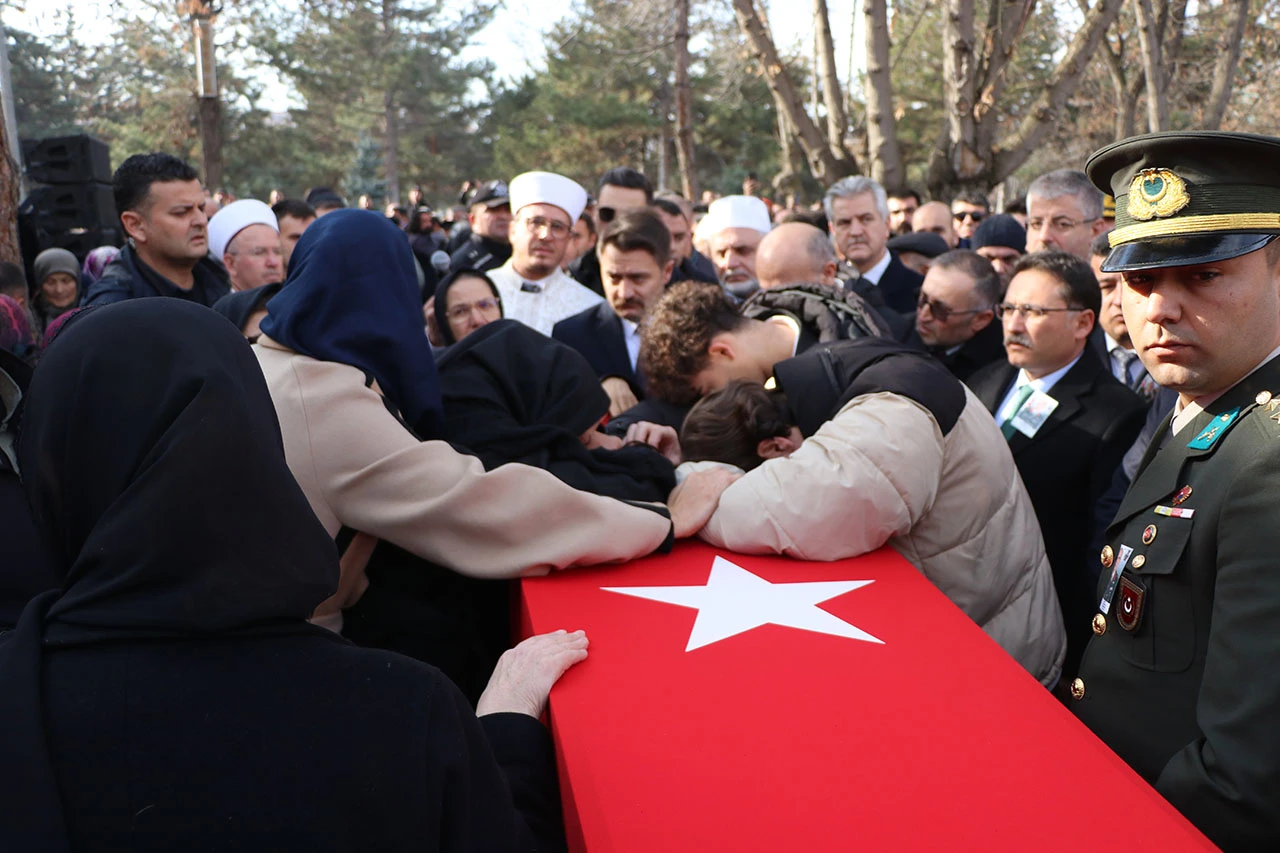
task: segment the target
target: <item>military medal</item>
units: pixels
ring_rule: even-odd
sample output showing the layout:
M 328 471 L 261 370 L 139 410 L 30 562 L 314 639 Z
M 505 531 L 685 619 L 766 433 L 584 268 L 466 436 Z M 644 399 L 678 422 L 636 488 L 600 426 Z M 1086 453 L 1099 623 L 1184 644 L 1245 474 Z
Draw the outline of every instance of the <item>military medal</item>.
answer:
M 1150 545 L 1156 537 L 1158 531 L 1156 525 L 1150 524 L 1143 530 L 1142 537 L 1142 543 L 1145 545 Z
M 1179 506 L 1189 498 L 1193 490 L 1190 485 L 1184 485 L 1177 493 L 1174 497 L 1171 502 L 1174 507 Z
M 1121 579 L 1120 594 L 1116 615 L 1117 623 L 1125 630 L 1131 632 L 1136 630 L 1141 620 L 1145 590 L 1141 585 L 1126 577 Z
M 1112 600 L 1124 569 L 1133 553 L 1133 549 L 1126 545 L 1121 545 L 1113 566 L 1109 582 L 1099 606 L 1102 615 L 1109 613 Z
M 1156 514 L 1176 518 L 1185 518 L 1189 519 L 1193 517 L 1195 511 L 1194 509 L 1157 505 L 1153 510 Z M 1144 543 L 1145 541 L 1145 532 L 1144 534 Z

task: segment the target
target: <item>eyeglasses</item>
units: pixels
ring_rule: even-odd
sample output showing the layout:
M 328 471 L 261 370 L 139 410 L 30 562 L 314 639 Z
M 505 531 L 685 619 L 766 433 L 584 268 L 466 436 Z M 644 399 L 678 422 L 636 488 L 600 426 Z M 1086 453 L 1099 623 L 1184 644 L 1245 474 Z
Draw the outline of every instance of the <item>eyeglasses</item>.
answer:
M 940 301 L 932 300 L 922 292 L 919 297 L 918 308 L 927 308 L 932 316 L 938 321 L 945 323 L 953 316 L 963 316 L 989 310 L 989 308 L 979 308 L 967 310 L 955 310 Z
M 1003 318 L 1007 315 L 1012 314 L 1025 318 L 1041 319 L 1050 313 L 1063 312 L 1079 312 L 1087 309 L 1076 307 L 1052 308 L 1027 304 L 1017 305 L 1010 303 L 1001 303 L 994 306 L 998 316 Z
M 972 222 L 977 223 L 981 222 L 988 215 L 980 211 L 963 211 L 952 213 L 954 221 L 960 222 L 969 217 Z
M 487 314 L 499 308 L 501 303 L 498 299 L 490 297 L 481 299 L 473 303 L 465 303 L 452 306 L 446 312 L 447 317 L 452 320 L 462 320 L 469 316 L 473 310 L 478 310 L 483 314 Z
M 1089 224 L 1097 220 L 1097 218 L 1077 221 L 1066 217 L 1056 217 L 1050 220 L 1039 218 L 1028 219 L 1027 226 L 1028 232 L 1041 232 L 1047 224 L 1049 231 L 1055 233 L 1064 233 L 1072 230 L 1082 225 Z
M 529 233 L 535 235 L 546 233 L 558 240 L 567 238 L 571 231 L 571 227 L 562 222 L 541 217 L 531 217 L 523 220 L 524 226 Z
M 609 223 L 613 221 L 617 213 L 616 209 L 609 207 L 598 207 L 596 212 L 598 218 L 601 223 Z
M 261 259 L 269 256 L 277 258 L 282 258 L 282 252 L 279 246 L 270 246 L 266 247 L 258 247 L 248 251 L 232 251 L 227 253 L 234 255 L 246 255 L 252 258 Z

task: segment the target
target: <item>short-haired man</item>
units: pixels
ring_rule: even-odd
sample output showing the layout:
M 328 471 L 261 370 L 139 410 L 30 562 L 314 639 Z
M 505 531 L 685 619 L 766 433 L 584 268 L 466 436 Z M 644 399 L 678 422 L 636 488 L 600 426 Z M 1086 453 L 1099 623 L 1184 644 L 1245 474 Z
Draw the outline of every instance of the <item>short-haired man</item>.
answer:
M 673 263 L 670 253 L 671 237 L 656 213 L 641 209 L 624 211 L 613 217 L 600 236 L 598 250 L 606 301 L 555 324 L 551 336 L 577 349 L 594 368 L 610 398 L 610 415 L 617 416 L 644 398 L 645 380 L 638 366 L 640 347 L 640 328 L 648 314 L 662 297 Z
M 990 206 L 986 196 L 976 193 L 970 193 L 956 197 L 951 204 L 951 211 L 958 244 L 958 248 L 971 248 L 970 241 L 976 228 L 990 213 Z
M 547 172 L 526 172 L 512 180 L 509 187 L 511 208 L 514 215 L 508 229 L 513 254 L 505 264 L 488 273 L 499 289 L 505 317 L 518 320 L 549 336 L 559 321 L 599 304 L 602 298 L 567 275 L 561 268 L 575 222 L 587 204 L 587 193 L 579 184 L 564 176 Z
M 614 167 L 602 175 L 597 188 L 597 201 L 592 212 L 595 219 L 597 233 L 601 233 L 618 214 L 625 211 L 643 209 L 653 202 L 654 194 L 652 185 L 644 174 L 629 167 Z M 586 252 L 569 267 L 569 273 L 574 279 L 595 292 L 604 295 L 598 256 L 593 245 L 591 251 Z
M 726 462 L 746 469 L 746 475 L 723 491 L 717 508 L 700 535 L 715 546 L 746 553 L 781 553 L 808 560 L 835 560 L 861 555 L 888 544 L 919 569 L 1047 688 L 1057 681 L 1066 645 L 1061 619 L 1033 508 L 999 432 L 978 400 L 927 355 L 885 339 L 835 342 L 776 364 L 774 392 L 757 382 L 733 382 L 694 405 L 682 428 L 679 446 L 685 459 Z
M 460 269 L 471 269 L 486 272 L 506 264 L 512 253 L 510 234 L 512 212 L 507 184 L 502 181 L 491 181 L 478 188 L 470 200 L 467 216 L 469 236 L 450 257 L 449 272 L 455 272 Z
M 847 265 L 841 276 L 847 279 L 862 278 L 878 288 L 887 307 L 906 314 L 913 309 L 923 277 L 903 265 L 886 247 L 889 236 L 888 209 L 885 191 L 878 182 L 866 177 L 858 176 L 840 179 L 829 188 L 823 200 L 836 251 Z
M 732 195 L 714 200 L 709 207 L 707 215 L 699 224 L 697 230 L 705 239 L 710 257 L 722 286 L 739 298 L 746 298 L 758 288 L 756 280 L 756 254 L 760 241 L 773 228 L 767 205 L 760 199 L 752 196 Z
M 316 219 L 316 212 L 304 202 L 291 199 L 283 199 L 275 204 L 271 209 L 276 218 L 279 231 L 280 245 L 285 272 L 287 274 L 289 262 L 297 242 L 304 232 Z
M 1032 252 L 1051 250 L 1065 251 L 1088 263 L 1092 239 L 1108 229 L 1103 217 L 1103 193 L 1092 184 L 1083 171 L 1063 169 L 1042 175 L 1032 182 L 1027 193 L 1027 251 Z
M 210 251 L 212 256 L 221 260 L 228 273 L 233 292 L 242 292 L 282 281 L 284 277 L 284 265 L 279 232 L 276 216 L 266 204 L 255 199 L 240 199 L 221 209 L 208 225 Z
M 900 187 L 885 191 L 887 195 L 888 218 L 891 234 L 898 236 L 911 233 L 913 229 L 912 225 L 914 212 L 922 205 L 922 198 L 917 191 L 909 187 Z
M 966 381 L 979 370 L 1004 358 L 1002 326 L 995 318 L 995 310 L 1003 293 L 1003 286 L 992 265 L 979 255 L 969 250 L 954 250 L 936 258 L 925 275 L 915 317 L 915 333 L 921 344 L 959 380 Z
M 1157 791 L 1223 850 L 1268 850 L 1280 847 L 1280 733 L 1275 722 L 1280 713 L 1280 576 L 1274 561 L 1280 546 L 1280 403 L 1280 224 L 1280 186 L 1274 165 L 1280 155 L 1280 139 L 1242 134 L 1165 133 L 1118 142 L 1094 154 L 1085 166 L 1093 182 L 1116 197 L 1117 220 L 1104 270 L 1122 273 L 1122 304 L 1127 330 L 1153 379 L 1179 394 L 1172 420 L 1164 421 L 1108 530 L 1105 547 L 1092 557 L 1103 575 L 1088 615 L 1094 632 L 1078 680 L 1070 684 L 1071 710 Z
M 929 267 L 934 259 L 951 250 L 942 237 L 932 232 L 912 232 L 890 238 L 886 245 L 899 259 L 907 267 L 923 276 L 927 274 Z
M 987 217 L 975 230 L 970 240 L 970 248 L 989 261 L 1001 278 L 1002 287 L 1007 286 L 1017 262 L 1026 252 L 1026 231 L 1016 218 L 1008 214 L 996 214 Z
M 957 238 L 953 223 L 953 218 L 949 208 L 945 203 L 938 201 L 931 201 L 920 206 L 913 216 L 913 231 L 933 233 L 943 238 L 949 248 L 957 248 Z
M 969 384 L 1000 424 L 1037 513 L 1063 612 L 1069 642 L 1063 677 L 1074 678 L 1089 632 L 1089 619 L 1095 604 L 1089 560 L 1095 502 L 1106 492 L 1123 456 L 1141 429 L 1145 414 L 1143 403 L 1135 394 L 1115 380 L 1087 343 L 1100 307 L 1100 293 L 1088 263 L 1061 251 L 1025 255 L 1018 263 L 1000 308 L 1007 362 L 992 364 L 972 376 Z
M 328 187 L 315 187 L 308 192 L 305 200 L 315 211 L 318 218 L 336 210 L 347 208 L 347 202 L 340 194 Z
M 90 286 L 82 302 L 86 306 L 103 305 L 134 298 L 160 296 L 186 299 L 209 307 L 231 289 L 223 267 L 209 257 L 208 221 L 204 211 L 204 192 L 194 167 L 164 152 L 129 156 L 117 169 L 113 177 L 115 204 L 129 242 L 106 268 L 101 278 Z
M 25 309 L 29 309 L 29 291 L 25 273 L 20 265 L 9 262 L 0 262 L 0 295 L 8 296 L 16 301 Z
M 693 247 L 692 206 L 682 197 L 672 192 L 664 192 L 655 197 L 652 208 L 661 219 L 671 235 L 671 256 L 674 262 L 671 283 L 687 280 L 694 280 L 714 283 L 718 281 L 714 267 L 708 259 Z
M 1158 387 L 1150 377 L 1135 349 L 1126 325 L 1122 305 L 1121 273 L 1114 271 L 1103 271 L 1103 266 L 1111 250 L 1108 235 L 1104 233 L 1097 236 L 1091 245 L 1090 263 L 1098 282 L 1102 299 L 1098 322 L 1104 334 L 1106 361 L 1113 376 L 1148 401 L 1152 399 Z

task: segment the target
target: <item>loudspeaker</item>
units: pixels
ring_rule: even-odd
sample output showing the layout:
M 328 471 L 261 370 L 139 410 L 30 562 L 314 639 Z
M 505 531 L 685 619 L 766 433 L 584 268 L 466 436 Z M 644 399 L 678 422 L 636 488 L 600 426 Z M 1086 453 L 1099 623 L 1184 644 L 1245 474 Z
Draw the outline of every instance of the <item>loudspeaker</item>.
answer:
M 86 135 L 79 135 L 24 141 L 21 146 L 28 178 L 34 182 L 47 184 L 110 183 L 112 179 L 108 146 L 101 141 Z
M 85 183 L 69 185 L 40 187 L 32 191 L 20 206 L 20 210 L 31 213 L 35 227 L 40 230 L 56 234 L 76 230 L 103 231 L 120 229 L 115 206 L 112 185 L 99 183 Z

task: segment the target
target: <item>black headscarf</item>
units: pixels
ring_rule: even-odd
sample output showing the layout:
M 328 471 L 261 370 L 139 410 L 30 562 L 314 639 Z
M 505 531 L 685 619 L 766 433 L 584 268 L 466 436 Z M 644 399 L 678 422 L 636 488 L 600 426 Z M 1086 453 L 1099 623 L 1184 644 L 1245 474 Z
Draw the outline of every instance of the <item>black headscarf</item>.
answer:
M 243 637 L 320 632 L 304 621 L 338 585 L 337 551 L 288 469 L 273 405 L 251 348 L 229 324 L 203 307 L 172 299 L 141 299 L 84 311 L 72 318 L 44 356 L 28 392 L 19 456 L 35 521 L 47 542 L 63 589 L 41 594 L 26 607 L 16 629 L 0 642 L 0 763 L 12 776 L 0 822 L 0 849 L 66 850 L 67 844 L 57 786 L 45 740 L 41 678 L 43 649 L 135 639 Z
M 344 208 L 324 215 L 307 228 L 292 253 L 284 289 L 269 302 L 268 315 L 259 326 L 264 334 L 287 347 L 312 358 L 352 365 L 375 377 L 385 395 L 422 439 L 437 435 L 441 410 L 438 381 L 430 345 L 426 336 L 413 256 L 403 232 L 379 213 Z
M 469 268 L 464 268 L 452 272 L 442 280 L 435 290 L 434 311 L 439 332 L 446 345 L 457 343 L 448 322 L 447 309 L 447 295 L 450 288 L 461 279 L 470 278 L 476 278 L 486 282 L 494 296 L 498 301 L 500 318 L 505 315 L 502 309 L 501 296 L 496 285 L 486 273 Z
M 245 325 L 254 312 L 265 308 L 267 302 L 279 292 L 284 283 L 277 282 L 245 291 L 233 292 L 221 298 L 212 306 L 213 310 L 230 320 L 243 334 Z
M 487 470 L 513 461 L 545 469 L 575 488 L 625 500 L 664 501 L 675 484 L 672 464 L 648 446 L 587 450 L 579 438 L 607 413 L 609 401 L 592 367 L 579 352 L 515 320 L 496 320 L 471 333 L 445 352 L 439 365 L 446 417 L 444 437 L 478 455 Z

